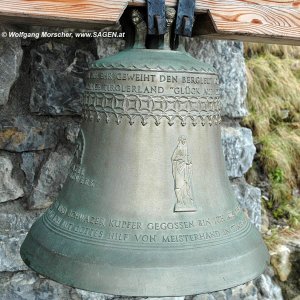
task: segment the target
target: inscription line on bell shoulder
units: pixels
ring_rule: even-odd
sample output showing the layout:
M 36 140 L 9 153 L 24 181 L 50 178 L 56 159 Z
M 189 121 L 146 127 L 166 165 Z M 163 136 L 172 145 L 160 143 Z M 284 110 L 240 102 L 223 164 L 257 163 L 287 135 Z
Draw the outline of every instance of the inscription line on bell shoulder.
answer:
M 99 92 L 108 93 L 115 94 L 113 93 L 134 94 L 140 94 L 141 96 L 148 95 L 164 95 L 165 97 L 180 96 L 189 96 L 208 97 L 212 96 L 214 97 L 219 96 L 219 90 L 213 85 L 208 87 L 196 86 L 160 86 L 157 84 L 153 86 L 149 85 L 125 84 L 126 85 L 120 84 L 91 83 L 87 83 L 86 92 Z
M 87 75 L 87 80 L 104 80 L 117 81 L 115 80 L 124 81 L 154 81 L 160 79 L 160 75 L 162 81 L 173 82 L 182 82 L 187 81 L 190 83 L 202 83 L 204 79 L 211 78 L 215 78 L 211 83 L 219 84 L 219 78 L 217 73 L 213 72 L 201 72 L 191 71 L 187 72 L 183 70 L 169 70 L 151 69 L 147 70 L 139 69 L 103 69 L 98 69 L 96 70 L 90 70 Z M 209 80 L 205 83 L 210 83 L 210 80 Z
M 132 73 L 126 73 L 122 72 L 116 73 L 101 72 L 98 76 L 91 76 L 90 79 L 110 80 L 112 81 L 114 80 L 130 82 L 130 81 L 137 82 L 152 82 L 159 81 L 157 82 L 178 83 L 205 83 L 205 84 L 209 82 L 208 78 L 203 78 L 199 76 L 194 77 L 190 76 L 185 76 L 179 77 L 179 75 L 159 74 L 158 74 L 138 73 L 130 72 Z

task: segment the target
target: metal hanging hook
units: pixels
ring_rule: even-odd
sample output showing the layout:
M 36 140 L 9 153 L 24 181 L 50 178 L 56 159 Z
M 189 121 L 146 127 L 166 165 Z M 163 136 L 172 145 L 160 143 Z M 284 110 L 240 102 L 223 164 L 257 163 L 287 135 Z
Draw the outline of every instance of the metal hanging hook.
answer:
M 156 34 L 161 35 L 165 34 L 167 29 L 166 23 L 165 10 L 165 1 L 163 0 L 148 0 L 147 2 L 148 18 L 148 34 L 152 35 Z
M 195 0 L 179 0 L 178 5 L 178 9 L 177 13 L 176 24 L 175 33 L 178 35 L 187 36 L 191 37 L 194 20 L 195 4 Z

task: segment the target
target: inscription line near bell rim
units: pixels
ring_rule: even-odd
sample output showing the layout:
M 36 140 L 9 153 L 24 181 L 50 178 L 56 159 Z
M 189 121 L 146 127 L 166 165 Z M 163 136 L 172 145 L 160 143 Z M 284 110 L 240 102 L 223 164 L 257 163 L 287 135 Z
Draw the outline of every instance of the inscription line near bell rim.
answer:
M 86 232 L 90 230 L 95 231 L 93 228 L 83 227 L 81 227 L 73 223 L 69 225 L 73 225 L 71 226 L 76 227 L 80 228 L 78 231 L 78 229 L 72 232 L 68 231 L 68 234 L 73 235 L 78 238 L 80 237 L 84 237 L 86 235 L 76 233 L 77 232 L 84 231 Z M 194 236 L 197 234 L 201 235 L 199 236 L 208 235 L 206 234 L 211 235 L 211 233 L 213 231 L 208 232 L 205 232 L 185 234 L 177 235 L 169 235 L 172 236 Z M 242 225 L 248 225 L 246 226 L 239 226 L 237 230 L 235 230 L 233 235 L 230 236 L 232 237 L 236 235 L 236 232 L 239 236 L 239 234 L 238 230 L 242 228 L 242 229 L 246 230 L 245 228 L 249 226 L 250 224 L 244 221 L 241 221 Z M 57 227 L 55 224 L 51 223 L 47 224 L 55 230 L 53 231 L 60 231 L 65 232 L 61 227 Z M 114 234 L 112 231 L 111 233 L 107 233 L 105 236 L 105 233 L 102 233 L 101 238 L 101 240 L 104 240 L 105 242 L 111 240 L 110 238 L 108 239 L 104 239 L 104 237 L 110 234 Z M 143 233 L 142 233 L 142 235 L 148 235 Z M 214 232 L 218 231 L 219 230 L 215 230 Z M 121 234 L 119 233 L 114 233 L 117 234 Z M 130 235 L 130 233 L 126 234 L 129 235 Z M 211 237 L 207 238 L 210 239 L 211 239 Z M 74 234 L 75 231 L 76 234 Z M 221 235 L 217 236 L 220 237 L 220 236 Z M 84 230 L 79 230 L 82 229 Z M 98 231 L 100 230 L 95 230 Z M 202 242 L 201 245 L 203 244 Z
M 244 221 L 244 226 L 235 231 L 234 234 L 226 234 L 221 237 L 217 239 L 211 239 L 201 240 L 201 243 L 188 243 L 184 244 L 177 242 L 172 242 L 170 239 L 170 242 L 150 243 L 131 243 L 124 240 L 121 243 L 121 240 L 116 241 L 107 239 L 102 239 L 97 240 L 89 238 L 84 235 L 75 234 L 75 232 L 65 231 L 51 223 L 48 223 L 47 217 L 42 219 L 45 225 L 50 230 L 60 234 L 67 238 L 73 239 L 79 242 L 87 242 L 93 244 L 118 248 L 137 249 L 162 250 L 170 250 L 171 247 L 174 250 L 187 249 L 200 248 L 223 244 L 231 242 L 235 239 L 240 238 L 246 235 L 251 229 L 252 225 L 248 222 Z M 102 237 L 106 236 L 103 233 Z
M 101 220 L 101 226 L 106 227 L 105 224 L 109 227 L 116 228 L 135 229 L 148 229 L 152 230 L 169 229 L 171 230 L 176 229 L 186 229 L 193 228 L 198 226 L 200 227 L 211 225 L 215 225 L 230 221 L 240 216 L 245 217 L 242 208 L 238 205 L 230 209 L 212 215 L 206 216 L 201 215 L 193 219 L 189 218 L 175 221 L 169 220 L 157 221 L 159 220 L 148 220 L 147 222 L 143 222 L 140 220 L 136 220 L 132 219 L 128 220 L 121 218 L 112 217 L 106 218 L 102 216 L 98 215 L 92 215 L 76 210 L 73 208 L 69 208 L 61 203 L 60 201 L 56 201 L 48 210 L 45 215 L 53 214 L 57 214 L 81 221 L 83 223 L 87 223 L 86 221 L 92 218 Z
M 202 227 L 203 222 L 206 222 L 206 224 L 211 225 L 220 224 L 231 220 L 238 216 L 244 216 L 243 211 L 239 204 L 234 207 L 213 215 L 205 216 L 202 215 L 192 220 L 189 218 L 185 220 L 177 221 L 157 221 L 153 220 L 147 221 L 145 228 L 152 229 L 161 229 L 165 226 L 165 229 L 173 229 L 175 227 L 170 228 L 169 223 L 171 226 L 175 226 L 177 224 L 186 228 L 193 228 L 197 223 Z M 76 219 L 83 220 L 87 218 L 96 217 L 101 219 L 102 225 L 107 224 L 107 219 L 109 225 L 113 225 L 118 224 L 118 226 L 112 226 L 115 227 L 120 227 L 121 224 L 138 224 L 137 227 L 142 227 L 142 221 L 138 220 L 128 220 L 120 218 L 112 217 L 106 218 L 102 216 L 92 216 L 90 215 L 65 206 L 59 201 L 57 201 L 47 210 L 46 215 L 56 213 L 56 212 L 63 216 L 67 216 L 72 218 L 76 217 Z
M 197 218 L 193 220 L 179 221 L 149 221 L 145 223 L 140 221 L 113 219 L 112 218 L 106 219 L 100 216 L 92 216 L 76 212 L 72 209 L 68 211 L 60 207 L 59 206 L 56 212 L 53 208 L 52 210 L 48 210 L 46 214 L 50 220 L 57 218 L 61 220 L 64 216 L 70 219 L 70 221 L 76 220 L 80 222 L 84 225 L 88 223 L 92 224 L 97 225 L 101 228 L 126 229 L 131 229 L 151 230 L 148 232 L 155 232 L 168 230 L 173 231 L 173 230 L 194 229 L 206 227 L 211 227 L 225 223 L 237 220 L 241 218 L 244 219 L 245 217 L 242 211 L 239 210 L 234 216 L 233 211 L 231 211 L 227 214 L 213 216 L 205 218 Z
M 85 241 L 92 244 L 111 245 L 123 248 L 125 245 L 129 249 L 146 245 L 156 249 L 160 248 L 164 249 L 165 245 L 172 244 L 176 249 L 181 248 L 185 249 L 189 247 L 203 247 L 207 244 L 211 245 L 215 241 L 216 245 L 228 240 L 228 236 L 231 240 L 236 237 L 240 237 L 250 230 L 251 224 L 245 220 L 246 218 L 239 206 L 214 217 L 211 220 L 215 219 L 215 224 L 221 224 L 228 221 L 232 222 L 225 227 L 220 228 L 213 226 L 207 231 L 195 231 L 194 226 L 199 219 L 193 221 L 193 223 L 186 221 L 185 227 L 191 228 L 192 227 L 194 231 L 178 234 L 175 231 L 165 232 L 134 231 L 118 232 L 110 230 L 106 231 L 105 227 L 88 227 L 87 224 L 82 224 L 73 223 L 73 220 L 64 220 L 63 217 L 68 215 L 68 209 L 59 203 L 55 203 L 47 212 L 43 217 L 42 220 L 49 230 L 59 233 L 66 237 L 79 241 Z M 237 217 L 233 224 L 234 217 Z M 123 220 L 119 222 L 129 222 Z M 153 222 L 148 222 L 148 224 L 153 224 Z M 138 227 L 142 227 L 142 222 Z M 105 219 L 103 219 L 103 224 L 105 223 Z M 167 224 L 165 223 L 156 223 L 159 224 Z M 113 230 L 118 229 L 113 227 Z M 157 226 L 161 228 L 163 226 Z

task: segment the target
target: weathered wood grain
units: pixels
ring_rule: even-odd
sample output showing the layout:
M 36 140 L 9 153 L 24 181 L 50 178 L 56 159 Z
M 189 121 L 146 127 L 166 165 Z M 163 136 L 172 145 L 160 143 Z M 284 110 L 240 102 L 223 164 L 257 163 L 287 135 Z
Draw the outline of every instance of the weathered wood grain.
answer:
M 28 18 L 32 20 L 36 19 L 41 21 L 46 20 L 52 20 L 54 24 L 56 20 L 66 24 L 70 26 L 73 22 L 86 23 L 112 24 L 117 22 L 127 6 L 127 1 L 119 0 L 110 1 L 100 0 L 0 0 L 0 16 L 2 16 L 8 20 L 9 19 L 14 22 L 18 22 L 18 18 L 24 19 Z
M 284 7 L 296 8 L 300 6 L 300 1 L 298 0 L 238 0 L 234 2 L 241 2 L 245 5 L 251 4 L 267 6 Z M 196 1 L 196 7 L 201 8 L 202 5 L 209 5 L 211 8 L 214 4 L 218 4 L 229 5 L 227 4 L 234 1 L 220 0 L 205 0 L 203 1 Z M 166 0 L 166 4 L 171 6 L 175 6 L 177 2 L 176 0 Z M 144 2 L 144 0 L 132 0 L 135 2 Z
M 204 35 L 210 38 L 228 38 L 257 41 L 290 43 L 300 45 L 300 0 L 196 0 L 196 12 L 200 16 L 196 21 L 194 28 L 194 33 L 198 35 Z M 145 6 L 146 0 L 109 0 L 0 0 L 0 20 L 12 23 L 28 23 L 48 25 L 57 25 L 70 27 L 77 26 L 89 28 L 97 28 L 109 24 L 117 23 L 127 6 Z M 177 0 L 166 0 L 166 5 L 173 6 L 177 5 Z M 202 13 L 206 13 L 206 21 L 201 23 L 199 20 L 203 19 Z
M 237 39 L 251 41 L 259 41 L 300 45 L 300 0 L 208 0 L 196 1 L 196 12 L 200 13 L 209 12 L 211 25 L 207 23 L 201 26 L 201 22 L 196 22 L 194 33 L 197 35 L 204 35 L 209 38 Z M 172 6 L 176 6 L 176 0 L 166 0 L 166 4 Z M 145 3 L 145 0 L 133 0 L 135 4 L 140 3 Z
M 246 5 L 252 4 L 257 5 L 269 6 L 280 7 L 285 7 L 296 8 L 300 7 L 300 1 L 298 0 L 239 0 L 235 1 L 225 0 L 208 0 L 198 1 L 196 0 L 196 8 L 200 9 L 204 6 L 210 5 L 208 6 L 212 7 L 216 4 L 228 5 L 228 3 L 233 2 L 240 2 Z M 166 0 L 165 3 L 169 6 L 176 6 L 177 4 L 177 0 Z M 145 0 L 132 0 L 132 3 L 145 3 Z
M 270 5 L 249 4 L 245 5 L 244 1 L 226 1 L 226 6 L 215 3 L 214 7 L 208 10 L 210 13 L 212 26 L 208 27 L 212 30 L 205 32 L 205 28 L 199 22 L 195 27 L 195 35 L 206 33 L 207 37 L 215 38 L 219 37 L 229 39 L 233 38 L 235 39 L 251 41 L 259 41 L 290 44 L 300 45 L 300 8 L 292 8 L 287 6 L 277 7 Z M 260 1 L 256 0 L 256 2 L 267 2 L 265 1 Z
M 223 2 L 223 4 L 215 4 L 213 8 L 209 9 L 214 20 L 219 30 L 229 30 L 232 26 L 234 31 L 239 29 L 236 25 L 244 23 L 248 23 L 249 25 L 256 24 L 261 24 L 275 26 L 279 26 L 283 28 L 299 27 L 299 34 L 300 32 L 300 9 L 285 7 L 262 6 L 255 4 L 248 4 L 247 6 L 241 1 L 227 1 L 225 6 Z

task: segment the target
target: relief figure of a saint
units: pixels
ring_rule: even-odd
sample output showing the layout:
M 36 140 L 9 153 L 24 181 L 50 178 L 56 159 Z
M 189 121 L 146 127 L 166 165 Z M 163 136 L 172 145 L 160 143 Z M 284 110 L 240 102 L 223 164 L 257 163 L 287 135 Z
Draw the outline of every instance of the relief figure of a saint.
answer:
M 192 211 L 196 211 L 193 200 L 192 187 L 192 162 L 189 157 L 187 144 L 186 137 L 183 136 L 179 137 L 177 146 L 172 156 L 172 169 L 174 181 L 174 185 L 177 201 L 175 205 L 174 212 Z

